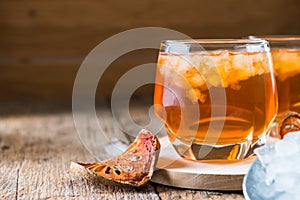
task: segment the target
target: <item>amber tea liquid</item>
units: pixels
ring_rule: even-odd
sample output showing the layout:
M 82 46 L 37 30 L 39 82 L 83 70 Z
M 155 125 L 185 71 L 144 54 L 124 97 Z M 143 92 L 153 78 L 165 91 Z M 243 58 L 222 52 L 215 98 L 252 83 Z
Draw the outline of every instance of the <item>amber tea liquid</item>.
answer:
M 179 144 L 176 149 L 183 157 L 194 160 L 203 159 L 215 159 L 232 160 L 244 158 L 252 144 L 265 135 L 266 130 L 273 119 L 277 111 L 275 90 L 274 87 L 274 79 L 268 67 L 267 55 L 265 53 L 245 52 L 234 53 L 226 50 L 220 52 L 205 54 L 173 55 L 161 53 L 158 61 L 156 81 L 155 92 L 154 101 L 156 114 L 164 121 L 167 132 L 171 142 Z M 216 101 L 212 101 L 210 94 L 224 93 L 225 90 L 225 102 L 215 103 Z M 205 148 L 208 147 L 213 147 L 210 154 L 203 157 L 199 157 L 200 148 Z M 212 116 L 212 107 L 219 109 L 223 109 L 224 113 L 218 117 L 218 115 Z M 222 130 L 214 130 L 214 126 L 208 127 L 213 123 L 219 123 L 223 124 Z M 191 144 L 191 149 L 185 149 L 183 144 Z M 199 117 L 193 114 L 197 108 L 199 111 Z M 221 153 L 217 147 L 226 147 Z
M 289 111 L 293 111 L 300 112 L 300 49 L 272 49 L 273 64 L 274 66 L 278 91 L 279 111 L 279 116 L 283 115 Z

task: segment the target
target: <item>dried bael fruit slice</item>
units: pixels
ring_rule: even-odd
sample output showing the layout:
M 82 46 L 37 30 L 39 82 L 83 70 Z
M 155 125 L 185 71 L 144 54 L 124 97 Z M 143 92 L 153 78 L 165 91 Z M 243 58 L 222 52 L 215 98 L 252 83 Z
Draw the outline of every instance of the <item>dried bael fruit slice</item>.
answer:
M 279 135 L 282 140 L 283 138 L 286 134 L 290 132 L 299 131 L 300 129 L 300 114 L 296 112 L 291 112 L 287 114 L 286 115 L 283 119 L 279 126 Z
M 134 141 L 127 149 L 124 153 L 116 157 L 102 162 L 89 164 L 72 162 L 70 167 L 73 172 L 78 174 L 82 176 L 89 177 L 86 173 L 93 173 L 107 180 L 112 181 L 123 184 L 134 186 L 140 186 L 144 184 L 150 180 L 152 176 L 158 157 L 160 148 L 160 144 L 158 138 L 150 132 L 146 130 L 142 129 Z

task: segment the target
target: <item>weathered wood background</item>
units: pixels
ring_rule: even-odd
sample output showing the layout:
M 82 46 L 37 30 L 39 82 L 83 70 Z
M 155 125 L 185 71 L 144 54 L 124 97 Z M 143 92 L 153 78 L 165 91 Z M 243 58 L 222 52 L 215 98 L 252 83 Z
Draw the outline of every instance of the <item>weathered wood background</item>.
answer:
M 86 0 L 46 1 L 28 0 L 24 1 L 12 0 L 0 0 L 0 186 L 0 199 L 57 199 L 61 198 L 110 199 L 243 199 L 242 193 L 225 193 L 177 189 L 150 183 L 144 188 L 134 190 L 122 189 L 111 186 L 105 186 L 82 179 L 68 172 L 70 160 L 74 160 L 91 162 L 94 158 L 88 153 L 81 143 L 76 133 L 70 107 L 73 84 L 78 68 L 85 57 L 94 47 L 107 38 L 122 31 L 134 28 L 149 26 L 170 28 L 186 34 L 194 38 L 234 38 L 246 36 L 250 34 L 300 34 L 300 1 L 296 0 L 226 0 L 222 1 L 200 0 L 182 1 L 178 0 L 161 2 L 156 0 L 136 1 L 106 1 Z M 137 65 L 150 62 L 156 62 L 157 50 L 143 50 L 129 53 L 116 60 L 105 73 L 101 83 L 106 87 L 98 95 L 108 96 L 119 77 L 131 68 Z M 103 123 L 111 133 L 117 134 L 118 130 L 108 116 Z M 139 94 L 152 94 L 152 87 L 142 89 Z M 94 130 L 94 126 L 88 124 L 87 128 L 90 133 Z
M 209 0 L 171 1 L 162 2 L 153 0 L 139 1 L 130 0 L 125 2 L 117 1 L 76 0 L 72 1 L 42 1 L 28 0 L 24 1 L 12 0 L 0 0 L 0 98 L 70 98 L 72 92 L 73 82 L 78 69 L 85 56 L 98 44 L 105 39 L 120 32 L 133 28 L 148 26 L 166 27 L 182 32 L 194 38 L 225 38 L 242 37 L 251 34 L 300 34 L 300 0 L 246 0 L 242 1 L 236 0 L 214 1 Z M 105 85 L 105 94 L 109 94 L 119 74 L 138 64 L 156 61 L 157 51 L 152 51 L 136 52 L 123 56 L 115 62 L 102 80 Z

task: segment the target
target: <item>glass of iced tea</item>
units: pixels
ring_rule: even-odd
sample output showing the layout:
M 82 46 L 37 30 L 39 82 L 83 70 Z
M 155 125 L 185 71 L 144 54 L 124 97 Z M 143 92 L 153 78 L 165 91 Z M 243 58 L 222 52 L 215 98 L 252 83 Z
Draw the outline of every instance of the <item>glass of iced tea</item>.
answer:
M 216 40 L 169 40 L 162 42 L 157 64 L 157 70 L 154 97 L 154 107 L 156 115 L 162 120 L 165 125 L 167 134 L 176 151 L 184 158 L 194 160 L 239 160 L 247 158 L 255 147 L 264 143 L 267 131 L 277 112 L 277 94 L 268 41 L 258 39 L 252 40 L 245 39 L 239 40 L 226 40 L 222 39 Z
M 270 45 L 273 62 L 274 70 L 278 92 L 278 101 L 279 105 L 278 112 L 278 116 L 279 118 L 283 116 L 288 112 L 293 111 L 300 113 L 300 36 L 260 36 L 265 39 L 269 41 Z

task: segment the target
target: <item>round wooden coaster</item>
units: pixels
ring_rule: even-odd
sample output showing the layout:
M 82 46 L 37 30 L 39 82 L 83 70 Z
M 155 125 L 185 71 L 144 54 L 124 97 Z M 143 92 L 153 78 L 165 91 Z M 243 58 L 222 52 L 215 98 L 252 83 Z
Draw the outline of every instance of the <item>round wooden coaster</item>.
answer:
M 242 183 L 244 175 L 247 173 L 251 165 L 255 158 L 248 159 L 243 161 L 226 162 L 218 161 L 192 161 L 181 158 L 177 153 L 169 141 L 167 137 L 162 137 L 164 138 L 160 138 L 161 150 L 157 164 L 157 170 L 155 171 L 151 180 L 153 182 L 165 185 L 183 188 L 195 189 L 212 190 L 221 190 L 225 191 L 242 190 Z

